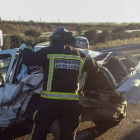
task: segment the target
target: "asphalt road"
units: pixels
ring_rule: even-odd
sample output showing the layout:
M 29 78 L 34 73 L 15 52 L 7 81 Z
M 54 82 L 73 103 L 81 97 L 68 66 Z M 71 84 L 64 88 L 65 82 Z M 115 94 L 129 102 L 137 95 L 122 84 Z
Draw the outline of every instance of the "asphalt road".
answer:
M 136 105 L 136 106 L 129 104 L 128 103 L 127 112 L 127 116 L 118 124 L 114 122 L 115 123 L 108 123 L 108 121 L 105 125 L 97 126 L 92 122 L 82 122 L 78 128 L 76 138 L 76 140 L 140 140 L 140 104 Z M 31 121 L 27 121 L 21 124 L 4 130 L 0 130 L 0 140 L 28 140 L 30 139 L 30 135 L 33 123 Z M 125 46 L 102 50 L 99 51 L 118 51 L 125 52 L 132 55 L 136 57 L 140 60 L 140 44 L 135 45 Z M 52 136 L 53 135 L 49 134 L 47 140 L 53 140 Z

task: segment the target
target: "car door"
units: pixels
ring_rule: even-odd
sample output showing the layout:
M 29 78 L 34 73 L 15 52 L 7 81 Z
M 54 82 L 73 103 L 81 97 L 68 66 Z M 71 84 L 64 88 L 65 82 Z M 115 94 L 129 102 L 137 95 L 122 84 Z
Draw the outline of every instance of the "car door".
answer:
M 117 88 L 114 90 L 123 96 L 122 97 L 130 103 L 135 105 L 138 104 L 138 103 L 140 99 L 140 62 L 135 58 L 127 54 L 119 52 L 115 52 L 114 54 L 118 60 L 122 62 L 126 69 L 128 73 L 122 80 L 119 84 Z
M 17 52 L 17 49 L 12 49 L 10 50 L 4 50 L 0 51 L 0 104 L 2 103 L 3 95 L 4 95 L 4 91 L 6 84 L 6 83 L 10 82 L 7 80 L 9 80 L 11 69 L 12 71 L 13 63 L 14 63 Z

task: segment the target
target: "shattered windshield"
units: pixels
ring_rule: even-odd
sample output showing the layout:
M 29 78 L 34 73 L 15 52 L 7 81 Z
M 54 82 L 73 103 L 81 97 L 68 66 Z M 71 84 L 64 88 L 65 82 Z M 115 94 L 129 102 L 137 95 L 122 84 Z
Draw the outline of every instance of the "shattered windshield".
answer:
M 0 85 L 3 85 L 4 84 L 7 72 L 10 62 L 11 58 L 11 55 L 1 55 L 0 58 Z

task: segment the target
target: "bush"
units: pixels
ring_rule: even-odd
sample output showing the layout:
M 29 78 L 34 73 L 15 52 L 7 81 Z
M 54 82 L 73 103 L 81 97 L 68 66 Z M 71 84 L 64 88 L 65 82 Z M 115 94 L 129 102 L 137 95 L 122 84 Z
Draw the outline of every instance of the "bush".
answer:
M 132 32 L 131 34 L 131 38 L 134 34 L 134 37 L 139 37 L 140 39 L 140 32 L 138 30 L 137 32 Z
M 0 48 L 3 50 L 10 49 L 11 47 L 11 38 L 9 36 L 5 36 L 3 39 L 3 46 Z
M 32 28 L 32 29 L 25 30 L 24 34 L 27 36 L 38 37 L 42 34 L 41 33 L 39 30 L 35 29 Z
M 96 30 L 92 29 L 84 33 L 84 35 L 89 41 L 89 43 L 94 44 L 96 44 L 97 43 L 98 35 Z
M 11 50 L 13 48 L 20 48 L 18 47 L 22 44 L 21 41 L 22 43 L 22 39 L 21 35 L 15 34 L 14 34 L 10 36 L 11 42 L 10 41 L 11 47 L 10 46 Z
M 126 27 L 127 29 L 128 30 L 136 30 L 137 28 L 136 24 L 130 24 Z
M 98 42 L 105 43 L 107 41 L 111 41 L 112 39 L 111 32 L 110 34 L 107 30 L 103 30 L 105 31 L 102 31 L 102 33 L 98 34 Z
M 112 33 L 124 33 L 125 29 L 125 27 L 121 26 L 122 27 L 118 27 L 113 30 L 112 29 Z

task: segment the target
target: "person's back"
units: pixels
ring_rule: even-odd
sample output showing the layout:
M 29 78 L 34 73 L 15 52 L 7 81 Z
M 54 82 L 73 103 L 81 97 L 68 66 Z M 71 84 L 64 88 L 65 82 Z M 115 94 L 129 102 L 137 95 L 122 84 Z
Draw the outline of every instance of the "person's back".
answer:
M 61 131 L 60 138 L 62 140 L 73 140 L 73 133 L 75 129 L 79 123 L 79 108 L 78 85 L 79 81 L 82 71 L 86 71 L 87 73 L 94 74 L 98 71 L 98 66 L 96 62 L 90 58 L 83 52 L 67 45 L 71 44 L 76 40 L 72 37 L 72 33 L 66 31 L 65 27 L 60 27 L 53 32 L 51 36 L 51 46 L 44 48 L 39 51 L 35 53 L 31 52 L 32 48 L 28 45 L 24 51 L 23 49 L 22 55 L 23 59 L 23 63 L 27 65 L 42 65 L 43 69 L 44 77 L 44 82 L 43 89 L 39 103 L 37 111 L 35 113 L 34 118 L 35 124 L 32 132 L 33 134 L 31 139 L 36 140 L 40 139 L 41 140 L 45 140 L 48 131 L 50 127 L 56 118 L 58 119 L 60 126 L 60 133 Z

